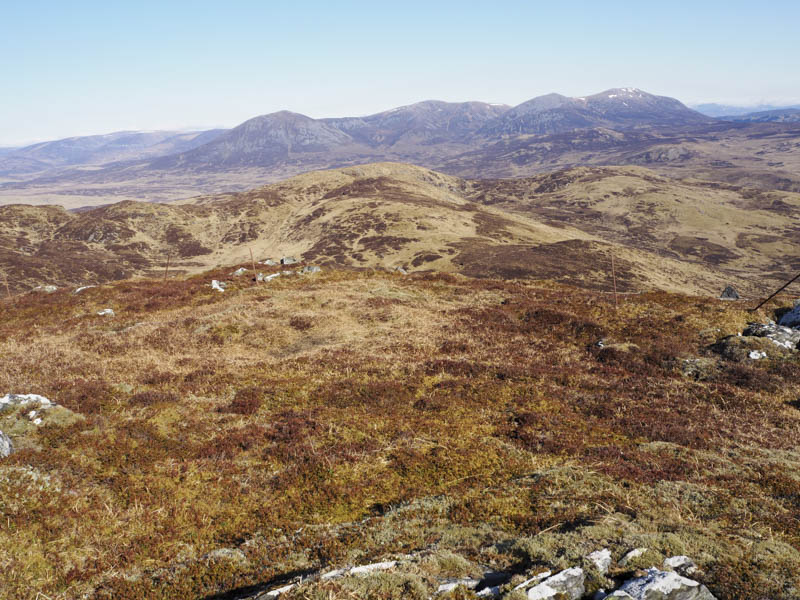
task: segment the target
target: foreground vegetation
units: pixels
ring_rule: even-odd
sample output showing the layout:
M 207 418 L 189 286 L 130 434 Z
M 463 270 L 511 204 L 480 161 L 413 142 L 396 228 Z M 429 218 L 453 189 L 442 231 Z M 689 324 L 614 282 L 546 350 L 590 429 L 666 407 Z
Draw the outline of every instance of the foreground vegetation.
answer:
M 209 288 L 210 278 L 228 278 L 227 269 L 188 279 L 129 281 L 74 293 L 28 294 L 4 301 L 0 321 L 0 393 L 40 393 L 84 418 L 43 425 L 16 440 L 18 451 L 0 462 L 0 585 L 7 598 L 155 598 L 203 597 L 322 567 L 364 563 L 404 553 L 432 552 L 439 569 L 449 556 L 519 572 L 565 566 L 603 545 L 619 553 L 643 545 L 656 555 L 690 554 L 702 569 L 701 579 L 718 598 L 791 598 L 800 596 L 799 360 L 789 352 L 758 361 L 733 362 L 714 355 L 707 347 L 755 318 L 738 303 L 661 293 L 627 296 L 616 311 L 611 295 L 547 284 L 481 280 L 433 273 L 404 276 L 379 272 L 331 271 L 312 276 L 282 277 L 260 286 L 240 278 L 221 294 Z M 431 568 L 376 589 L 356 591 L 338 583 L 321 584 L 313 597 L 428 597 Z M 0 414 L 0 430 L 23 414 Z M 96 315 L 104 307 L 116 311 L 113 319 Z

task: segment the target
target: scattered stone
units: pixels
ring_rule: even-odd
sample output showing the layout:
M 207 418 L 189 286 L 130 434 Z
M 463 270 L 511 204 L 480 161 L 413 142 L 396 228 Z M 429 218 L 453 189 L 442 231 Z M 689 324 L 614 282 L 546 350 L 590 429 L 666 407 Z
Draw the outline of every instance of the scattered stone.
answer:
M 796 301 L 792 310 L 784 314 L 779 320 L 778 325 L 790 328 L 800 328 L 800 300 Z
M 732 286 L 728 285 L 721 294 L 719 298 L 722 300 L 738 300 L 741 298 L 737 292 Z
M 113 317 L 115 316 L 115 312 L 110 308 L 106 308 L 97 312 L 98 317 L 99 316 L 108 316 Z
M 89 285 L 85 286 L 81 286 L 74 290 L 73 294 L 78 294 L 88 289 L 96 287 L 95 285 Z
M 442 594 L 453 590 L 460 586 L 470 590 L 474 589 L 479 585 L 480 581 L 472 578 L 462 578 L 442 583 L 438 588 L 436 592 L 438 594 Z
M 612 560 L 611 550 L 607 549 L 598 550 L 591 553 L 586 557 L 589 560 L 596 566 L 601 575 L 605 575 L 610 567 Z
M 57 286 L 53 285 L 45 285 L 43 286 L 38 286 L 33 289 L 33 291 L 41 292 L 46 293 L 52 293 L 58 290 Z
M 262 596 L 259 596 L 259 598 L 275 598 L 285 593 L 290 591 L 299 585 L 299 583 L 292 583 L 287 585 L 268 592 Z
M 305 266 L 301 271 L 302 274 L 310 274 L 317 273 L 321 271 L 321 268 L 317 266 Z
M 409 273 L 402 267 L 396 267 L 394 270 L 402 275 L 406 275 Z
M 691 576 L 697 573 L 698 569 L 695 563 L 689 556 L 682 555 L 666 558 L 663 563 L 663 568 L 673 570 L 684 576 Z
M 385 562 L 380 562 L 351 568 L 348 573 L 350 575 L 359 575 L 371 573 L 377 571 L 384 571 L 393 568 L 397 565 L 397 561 L 383 561 Z
M 527 596 L 528 600 L 553 600 L 557 599 L 576 600 L 580 599 L 585 593 L 585 572 L 580 567 L 573 567 L 560 572 L 553 576 L 549 577 L 537 585 L 527 590 Z
M 761 337 L 769 339 L 777 346 L 791 350 L 797 349 L 800 344 L 800 331 L 784 325 L 771 322 L 767 324 L 755 323 L 749 323 L 747 328 L 742 332 L 742 336 L 747 337 Z M 781 322 L 784 322 L 782 317 Z
M 516 590 L 531 588 L 533 584 L 540 582 L 541 580 L 551 576 L 552 572 L 548 570 L 542 573 L 538 574 L 531 578 L 519 584 L 512 589 Z
M 0 458 L 4 458 L 9 456 L 14 451 L 12 442 L 10 438 L 4 433 L 0 430 Z
M 285 276 L 290 276 L 295 274 L 295 272 L 293 271 L 282 271 L 281 274 Z
M 264 277 L 263 281 L 268 282 L 280 276 L 282 274 L 278 273 L 276 273 Z
M 755 350 L 754 350 L 749 353 L 748 357 L 753 360 L 758 360 L 764 358 L 768 357 L 767 356 L 766 352 Z
M 280 261 L 280 264 L 285 265 L 289 265 L 297 263 L 298 261 L 295 257 L 291 256 L 287 257 L 282 257 Z
M 202 559 L 210 561 L 228 561 L 242 563 L 247 562 L 247 558 L 244 552 L 238 549 L 228 548 L 219 548 L 208 553 L 202 556 Z
M 267 260 L 260 262 L 259 264 L 270 266 L 275 266 L 279 263 L 271 259 L 267 259 Z
M 640 547 L 632 550 L 625 554 L 619 561 L 619 566 L 626 566 L 633 560 L 643 555 L 648 549 L 644 547 Z
M 487 587 L 476 593 L 477 597 L 486 598 L 499 598 L 501 595 L 500 586 L 490 586 L 492 587 Z
M 246 273 L 247 271 L 247 269 L 243 267 L 241 267 L 232 273 L 233 276 L 240 276 Z
M 331 580 L 340 578 L 346 575 L 348 571 L 347 569 L 337 569 L 330 571 L 321 575 L 320 578 L 323 581 Z
M 716 600 L 707 588 L 698 582 L 684 577 L 672 571 L 662 571 L 656 568 L 649 568 L 645 576 L 631 580 L 622 585 L 616 594 L 623 591 L 627 596 L 611 594 L 610 598 L 621 598 L 630 597 L 636 600 Z
M 212 289 L 216 290 L 220 292 L 224 292 L 225 291 L 225 287 L 220 281 L 216 280 L 212 280 L 211 285 Z

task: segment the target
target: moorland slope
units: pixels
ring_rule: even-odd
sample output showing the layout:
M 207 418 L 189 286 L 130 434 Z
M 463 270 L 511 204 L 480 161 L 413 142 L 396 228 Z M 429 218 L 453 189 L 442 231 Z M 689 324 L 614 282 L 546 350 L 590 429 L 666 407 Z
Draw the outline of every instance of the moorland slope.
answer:
M 516 180 L 464 180 L 409 165 L 385 163 L 307 174 L 245 193 L 203 197 L 167 204 L 125 202 L 79 212 L 68 212 L 58 207 L 0 206 L 0 263 L 14 292 L 46 284 L 77 286 L 164 272 L 168 259 L 173 273 L 193 273 L 220 265 L 249 261 L 251 249 L 256 260 L 295 254 L 320 265 L 457 272 L 472 276 L 552 280 L 611 290 L 611 255 L 615 255 L 617 283 L 621 292 L 661 289 L 717 294 L 729 282 L 746 294 L 757 295 L 800 269 L 798 239 L 800 195 L 665 178 L 640 167 L 579 168 Z
M 790 301 L 783 297 L 754 315 L 736 303 L 662 292 L 625 297 L 616 311 L 611 296 L 583 289 L 432 273 L 413 274 L 327 269 L 314 275 L 279 277 L 264 285 L 229 277 L 233 265 L 192 277 L 118 282 L 74 294 L 67 290 L 0 300 L 0 393 L 38 393 L 58 405 L 1 406 L 0 425 L 16 451 L 0 461 L 0 587 L 7 598 L 251 598 L 318 572 L 381 561 L 402 561 L 387 572 L 314 581 L 285 592 L 280 598 L 361 598 L 426 600 L 445 582 L 493 570 L 503 573 L 502 597 L 519 598 L 510 588 L 540 572 L 582 564 L 588 573 L 586 593 L 615 584 L 582 558 L 598 548 L 610 549 L 610 577 L 629 577 L 676 554 L 692 556 L 700 569 L 692 574 L 720 600 L 790 599 L 800 595 L 800 479 L 797 353 L 758 338 L 766 358 L 714 354 L 712 343 L 741 331 L 749 319 L 767 320 Z M 647 548 L 634 562 L 615 562 L 632 548 Z M 439 598 L 478 598 L 463 586 Z M 208 286 L 211 278 L 230 281 L 222 294 Z

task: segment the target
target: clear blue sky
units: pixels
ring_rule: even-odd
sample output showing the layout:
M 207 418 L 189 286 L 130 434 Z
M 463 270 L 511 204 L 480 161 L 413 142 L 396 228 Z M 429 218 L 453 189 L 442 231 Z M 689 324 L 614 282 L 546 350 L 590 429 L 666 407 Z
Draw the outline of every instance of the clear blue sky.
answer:
M 0 10 L 0 145 L 129 129 L 156 129 L 237 124 L 253 116 L 286 108 L 315 117 L 366 114 L 425 99 L 476 100 L 514 104 L 553 91 L 571 95 L 585 95 L 613 87 L 632 86 L 692 103 L 711 101 L 739 104 L 800 102 L 800 4 L 797 0 L 657 2 L 619 1 L 415 1 L 384 2 L 326 1 L 160 1 L 114 2 L 10 0 Z

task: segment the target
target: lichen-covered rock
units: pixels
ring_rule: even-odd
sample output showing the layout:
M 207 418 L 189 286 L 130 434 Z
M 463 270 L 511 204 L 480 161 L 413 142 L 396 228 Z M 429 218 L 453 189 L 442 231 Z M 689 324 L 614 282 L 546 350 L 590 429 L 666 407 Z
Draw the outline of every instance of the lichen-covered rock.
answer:
M 397 561 L 392 560 L 364 565 L 351 568 L 348 575 L 361 575 L 379 571 L 384 571 L 393 568 L 397 565 Z
M 302 269 L 302 274 L 310 274 L 317 273 L 321 271 L 321 268 L 317 266 L 307 266 Z
M 716 600 L 707 588 L 698 582 L 682 576 L 672 571 L 662 571 L 656 568 L 649 568 L 645 576 L 630 580 L 621 586 L 619 590 L 635 600 Z M 625 596 L 616 596 L 612 594 L 610 598 L 625 598 Z
M 212 289 L 217 290 L 215 291 L 224 292 L 225 290 L 225 286 L 220 281 L 216 280 L 212 280 L 211 285 Z
M 0 398 L 0 412 L 4 407 L 23 406 L 35 403 L 39 404 L 42 407 L 47 407 L 54 404 L 46 397 L 36 394 L 7 394 Z
M 441 584 L 436 591 L 437 594 L 442 594 L 454 590 L 460 586 L 471 590 L 476 588 L 480 582 L 479 580 L 470 578 L 454 579 Z
M 597 568 L 600 574 L 605 575 L 610 567 L 612 560 L 611 550 L 607 549 L 602 549 L 590 553 L 586 558 L 592 562 Z
M 756 323 L 749 323 L 747 328 L 742 332 L 742 336 L 747 337 L 760 337 L 768 339 L 778 346 L 789 350 L 793 350 L 797 349 L 800 342 L 800 330 L 790 328 L 781 324 L 771 323 L 766 324 Z M 783 318 L 780 322 L 783 323 Z
M 754 351 L 763 352 L 768 356 L 779 356 L 783 354 L 789 355 L 790 351 L 787 347 L 781 345 L 766 337 L 741 335 L 737 336 L 728 336 L 719 340 L 714 344 L 710 346 L 710 349 L 724 358 L 730 361 L 737 362 L 746 362 L 750 361 L 750 353 Z
M 288 265 L 297 263 L 298 261 L 295 257 L 291 256 L 287 256 L 289 257 L 282 257 L 280 261 L 281 265 Z
M 13 445 L 10 438 L 4 433 L 0 430 L 0 458 L 4 458 L 10 455 L 13 451 Z
M 528 590 L 527 595 L 528 600 L 552 600 L 564 598 L 571 600 L 579 600 L 585 593 L 585 572 L 580 567 L 574 567 L 560 572 L 546 579 Z
M 243 563 L 247 562 L 247 558 L 244 552 L 238 549 L 230 548 L 220 548 L 207 553 L 201 558 L 208 561 L 226 561 L 239 563 Z
M 243 267 L 238 269 L 231 274 L 234 276 L 240 276 L 246 273 L 247 271 L 247 269 Z
M 625 554 L 619 561 L 619 566 L 627 566 L 631 562 L 642 555 L 649 550 L 645 547 L 640 547 L 632 550 Z
M 684 576 L 691 576 L 698 572 L 698 568 L 694 562 L 690 557 L 683 555 L 669 557 L 664 560 L 662 567 L 665 569 L 669 569 L 675 571 Z
M 99 316 L 104 316 L 113 317 L 115 316 L 115 312 L 110 308 L 106 308 L 97 312 L 98 317 Z

